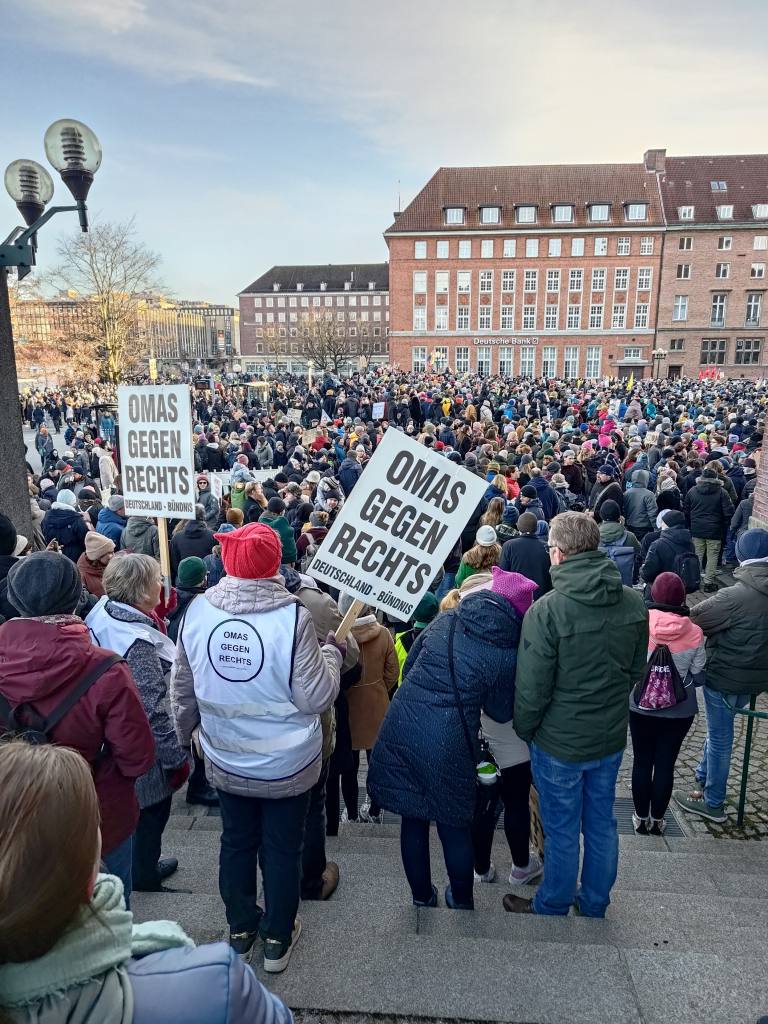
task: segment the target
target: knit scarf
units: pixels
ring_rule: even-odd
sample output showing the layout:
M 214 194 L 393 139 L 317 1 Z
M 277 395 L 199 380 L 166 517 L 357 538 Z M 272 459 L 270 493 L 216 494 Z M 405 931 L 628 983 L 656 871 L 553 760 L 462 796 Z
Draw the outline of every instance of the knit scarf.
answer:
M 132 990 L 123 964 L 133 956 L 140 956 L 170 948 L 195 945 L 178 924 L 168 921 L 156 921 L 134 926 L 132 914 L 125 909 L 122 882 L 113 875 L 99 874 L 89 906 L 81 908 L 70 927 L 51 951 L 28 963 L 6 963 L 0 967 L 0 1005 L 11 1011 L 15 1020 L 23 1023 L 52 1024 L 75 1021 L 79 1024 L 131 1024 L 133 1013 Z

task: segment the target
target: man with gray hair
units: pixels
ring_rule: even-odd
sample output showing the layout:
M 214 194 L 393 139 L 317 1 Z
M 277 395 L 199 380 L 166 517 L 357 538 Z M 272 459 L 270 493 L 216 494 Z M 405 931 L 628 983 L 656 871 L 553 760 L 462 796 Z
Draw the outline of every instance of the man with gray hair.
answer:
M 616 779 L 626 744 L 630 689 L 645 672 L 648 642 L 648 614 L 641 595 L 622 585 L 620 571 L 599 547 L 600 533 L 594 519 L 582 513 L 563 512 L 552 521 L 548 541 L 552 590 L 536 601 L 524 617 L 517 659 L 514 730 L 529 746 L 545 836 L 545 874 L 533 901 L 510 894 L 503 898 L 508 912 L 567 915 L 574 899 L 579 869 L 580 832 L 584 833 L 584 858 L 576 901 L 583 916 L 604 917 L 618 867 L 618 835 L 613 809 Z

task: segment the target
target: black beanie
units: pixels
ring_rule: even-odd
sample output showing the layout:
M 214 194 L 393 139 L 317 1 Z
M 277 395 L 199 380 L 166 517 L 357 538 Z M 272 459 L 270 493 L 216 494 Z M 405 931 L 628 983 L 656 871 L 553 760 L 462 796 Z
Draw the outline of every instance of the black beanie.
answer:
M 17 538 L 17 530 L 9 518 L 0 512 L 0 555 L 13 555 L 15 549 Z
M 20 559 L 10 569 L 7 578 L 9 602 L 26 618 L 49 615 L 73 613 L 83 589 L 82 579 L 75 563 L 63 554 L 51 551 L 43 551 L 31 554 Z
M 285 502 L 279 497 L 275 496 L 275 497 L 270 498 L 267 504 L 267 512 L 283 514 L 286 508 Z
M 620 507 L 617 502 L 611 499 L 608 499 L 601 503 L 599 510 L 600 517 L 602 521 L 607 521 L 611 522 L 615 521 L 619 521 L 621 513 Z

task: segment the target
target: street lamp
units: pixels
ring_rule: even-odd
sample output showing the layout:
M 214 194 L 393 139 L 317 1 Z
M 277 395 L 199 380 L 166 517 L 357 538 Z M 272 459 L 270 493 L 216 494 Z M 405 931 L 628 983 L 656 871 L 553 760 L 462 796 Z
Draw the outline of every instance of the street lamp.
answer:
M 309 388 L 312 389 L 312 373 L 314 362 L 312 359 L 308 359 L 308 380 Z
M 654 376 L 658 378 L 660 375 L 660 364 L 662 360 L 667 359 L 668 351 L 662 348 L 657 347 L 651 353 L 655 366 Z
M 0 245 L 0 411 L 0 447 L 6 455 L 7 469 L 4 488 L 0 494 L 0 509 L 9 517 L 20 532 L 30 538 L 32 527 L 30 500 L 26 479 L 25 454 L 19 400 L 6 269 L 15 266 L 19 280 L 23 279 L 36 263 L 37 231 L 58 212 L 77 211 L 82 232 L 88 230 L 86 199 L 95 173 L 101 164 L 102 152 L 98 138 L 87 126 L 75 120 L 63 119 L 52 124 L 45 134 L 44 143 L 47 158 L 60 175 L 76 202 L 75 206 L 56 206 L 45 209 L 53 197 L 53 182 L 47 170 L 34 160 L 16 159 L 7 168 L 4 177 L 6 190 L 15 202 L 27 228 L 17 226 Z

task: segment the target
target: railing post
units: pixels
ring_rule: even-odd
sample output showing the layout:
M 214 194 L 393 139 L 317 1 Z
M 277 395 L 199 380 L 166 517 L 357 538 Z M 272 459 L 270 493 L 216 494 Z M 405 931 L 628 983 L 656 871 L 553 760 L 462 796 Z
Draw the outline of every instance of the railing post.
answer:
M 737 819 L 737 826 L 741 827 L 743 823 L 744 809 L 746 794 L 750 756 L 753 725 L 754 719 L 750 714 L 747 718 L 747 727 L 746 740 L 743 761 L 742 777 Z M 749 707 L 751 711 L 754 711 L 756 706 L 756 695 L 752 694 Z

